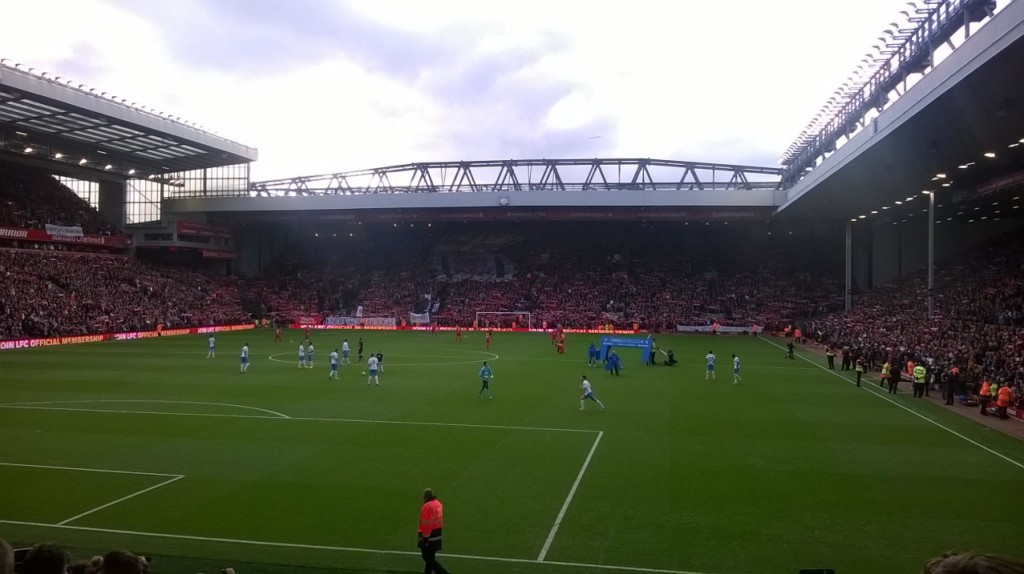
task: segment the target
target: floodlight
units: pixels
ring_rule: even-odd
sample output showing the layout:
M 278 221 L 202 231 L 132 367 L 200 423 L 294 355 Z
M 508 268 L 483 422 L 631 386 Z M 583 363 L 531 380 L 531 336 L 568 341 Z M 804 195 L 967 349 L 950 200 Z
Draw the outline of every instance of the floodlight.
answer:
M 996 156 L 995 152 L 987 152 L 983 154 L 985 155 L 984 156 L 988 158 L 995 158 Z
M 34 149 L 31 147 L 26 147 L 24 151 L 25 153 L 29 154 L 34 152 Z
M 55 154 L 55 159 L 61 159 L 63 156 L 63 154 L 58 152 L 58 153 Z
M 85 165 L 88 161 L 88 160 L 83 158 L 79 161 L 79 165 Z

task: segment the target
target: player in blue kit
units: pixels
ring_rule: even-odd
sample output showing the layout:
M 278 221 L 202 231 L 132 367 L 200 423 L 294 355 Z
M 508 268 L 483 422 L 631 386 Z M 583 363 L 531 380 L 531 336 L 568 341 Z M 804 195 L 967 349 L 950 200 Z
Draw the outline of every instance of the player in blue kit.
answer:
M 314 346 L 310 340 L 306 352 L 306 368 L 313 368 L 314 354 Z
M 342 364 L 350 364 L 350 360 L 349 358 L 350 352 L 350 348 L 347 339 L 345 339 L 342 344 L 341 350 Z
M 300 343 L 298 351 L 298 368 L 302 368 L 306 366 L 305 353 L 305 348 L 304 344 Z
M 716 358 L 712 351 L 709 350 L 709 352 L 706 356 L 706 374 L 705 379 L 708 380 L 709 378 L 713 380 L 715 379 L 715 366 Z
M 733 383 L 738 384 L 742 380 L 740 376 L 740 359 L 734 354 L 732 354 L 733 366 Z
M 206 358 L 215 358 L 215 339 L 212 334 L 208 339 L 208 354 Z
M 479 374 L 481 381 L 481 388 L 478 394 L 478 398 L 481 398 L 483 393 L 486 391 L 489 399 L 493 399 L 489 389 L 489 380 L 495 378 L 492 371 L 485 360 Z

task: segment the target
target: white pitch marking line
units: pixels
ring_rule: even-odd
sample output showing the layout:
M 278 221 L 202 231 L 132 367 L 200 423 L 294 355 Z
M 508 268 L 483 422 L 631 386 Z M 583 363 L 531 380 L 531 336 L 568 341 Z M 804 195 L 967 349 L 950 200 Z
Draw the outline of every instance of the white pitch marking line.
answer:
M 409 363 L 388 362 L 388 365 L 395 366 L 438 366 L 457 365 L 477 363 L 484 359 L 493 361 L 500 359 L 500 356 L 494 353 L 482 351 L 469 351 L 490 355 L 490 358 L 476 358 L 463 361 L 449 362 Z M 297 364 L 298 361 L 297 354 L 286 352 L 282 352 L 273 354 L 267 357 L 270 361 L 289 364 Z M 465 358 L 465 356 L 435 355 L 431 355 L 432 357 L 453 358 Z M 276 358 L 286 355 L 293 355 L 292 359 L 288 360 Z
M 874 389 L 872 385 L 862 386 L 865 391 L 898 407 L 944 430 L 1022 469 L 1024 469 L 1024 464 L 1010 458 L 953 430 L 930 418 L 893 400 L 878 392 Z M 855 382 L 804 357 L 800 355 L 800 358 L 816 367 L 829 373 L 855 386 Z M 777 347 L 781 350 L 786 350 L 785 348 L 766 339 L 760 338 L 765 342 Z
M 206 413 L 169 412 L 153 411 L 78 408 L 38 406 L 27 404 L 0 404 L 0 408 L 28 410 L 43 410 L 123 414 L 136 414 L 225 418 L 233 418 L 322 422 L 361 423 L 451 427 L 535 431 L 589 433 L 600 432 L 589 429 L 578 429 L 478 424 L 379 420 L 352 419 L 320 417 L 285 417 L 253 415 Z
M 1 404 L 0 407 L 36 406 L 68 404 L 139 403 L 170 404 L 183 404 L 217 406 L 223 406 L 242 409 L 248 409 L 268 413 L 273 415 L 277 418 L 291 418 L 286 415 L 275 411 L 256 407 L 235 404 L 191 401 L 160 400 L 140 399 L 95 399 L 91 400 L 59 401 L 42 401 Z M 96 409 L 106 412 L 104 409 Z
M 56 526 L 63 526 L 73 521 L 109 507 L 169 484 L 181 479 L 185 475 L 175 475 L 173 478 L 123 497 L 103 505 L 97 507 L 67 519 L 57 524 Z
M 137 536 L 208 542 L 212 542 L 259 546 L 347 552 L 411 556 L 418 556 L 419 552 L 357 548 L 334 546 L 258 541 L 237 539 L 169 534 L 66 525 L 60 525 L 8 520 L 0 520 L 0 524 L 6 524 L 35 527 L 54 528 Z M 579 568 L 650 573 L 657 574 L 714 574 L 703 572 L 661 569 L 625 566 L 550 561 L 543 564 L 575 568 Z M 536 564 L 536 560 L 456 554 L 445 553 L 445 556 L 459 559 L 511 563 Z
M 550 547 L 553 542 L 558 530 L 579 485 L 603 436 L 603 431 L 599 431 L 597 436 L 559 512 L 536 561 L 543 562 Z
M 47 469 L 102 473 L 140 475 L 145 476 L 179 477 L 180 475 L 161 473 L 100 469 L 74 467 L 42 465 L 19 463 L 0 462 L 0 466 L 4 466 Z

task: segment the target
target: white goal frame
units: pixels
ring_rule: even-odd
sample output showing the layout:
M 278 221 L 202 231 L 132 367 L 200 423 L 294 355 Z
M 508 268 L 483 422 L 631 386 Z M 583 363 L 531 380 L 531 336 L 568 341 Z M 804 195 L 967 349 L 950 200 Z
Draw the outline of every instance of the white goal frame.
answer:
M 477 311 L 475 317 L 476 324 L 478 329 L 483 329 L 485 320 L 491 318 L 506 317 L 510 317 L 517 321 L 519 316 L 523 317 L 525 321 L 525 326 L 527 329 L 532 330 L 532 316 L 531 312 L 525 311 L 497 312 L 485 312 Z M 523 327 L 524 325 L 519 325 L 519 327 Z

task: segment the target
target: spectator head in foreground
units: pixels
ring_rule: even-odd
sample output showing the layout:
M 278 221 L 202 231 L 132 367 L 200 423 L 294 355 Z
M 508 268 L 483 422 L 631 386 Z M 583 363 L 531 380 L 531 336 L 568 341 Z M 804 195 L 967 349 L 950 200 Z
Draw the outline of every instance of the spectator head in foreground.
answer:
M 13 550 L 9 544 L 1 538 L 0 540 L 0 574 L 12 574 L 14 569 L 14 555 Z
M 141 557 L 124 550 L 113 550 L 104 554 L 103 559 L 101 572 L 104 574 L 146 574 L 149 570 L 147 561 Z
M 60 546 L 52 543 L 41 543 L 33 547 L 26 556 L 21 568 L 21 574 L 65 574 L 71 560 L 69 553 Z
M 968 552 L 962 553 L 948 552 L 929 561 L 924 570 L 924 574 L 1024 574 L 1024 560 L 1006 556 Z
M 88 560 L 80 560 L 72 563 L 69 570 L 69 574 L 98 574 L 101 570 L 103 560 L 102 556 L 97 555 Z

